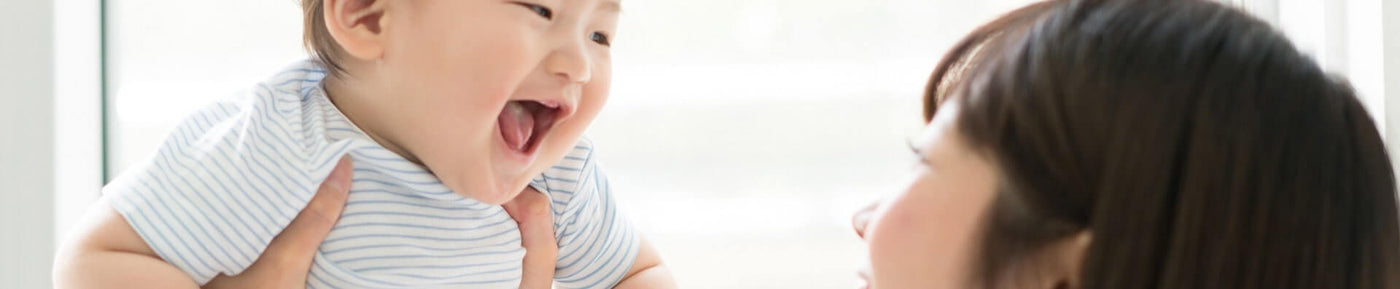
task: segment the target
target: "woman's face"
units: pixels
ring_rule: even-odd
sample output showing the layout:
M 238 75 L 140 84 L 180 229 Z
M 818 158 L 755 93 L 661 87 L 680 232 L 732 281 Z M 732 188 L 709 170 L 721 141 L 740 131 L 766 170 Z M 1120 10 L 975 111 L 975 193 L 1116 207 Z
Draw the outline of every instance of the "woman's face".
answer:
M 921 163 L 914 169 L 912 179 L 904 190 L 857 213 L 854 222 L 855 229 L 869 245 L 869 268 L 860 274 L 869 288 L 965 288 L 973 272 L 971 268 L 983 213 L 992 199 L 997 179 L 993 165 L 967 146 L 955 123 L 960 108 L 955 101 L 948 101 L 939 111 L 913 144 Z

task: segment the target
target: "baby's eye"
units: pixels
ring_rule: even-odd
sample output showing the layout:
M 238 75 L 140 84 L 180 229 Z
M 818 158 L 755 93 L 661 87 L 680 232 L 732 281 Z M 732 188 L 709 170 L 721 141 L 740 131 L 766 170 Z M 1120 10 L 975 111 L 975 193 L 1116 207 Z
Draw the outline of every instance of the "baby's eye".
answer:
M 610 46 L 610 41 L 609 37 L 605 34 L 601 32 L 595 32 L 590 35 L 590 40 L 602 45 L 606 46 Z
M 524 7 L 532 11 L 539 16 L 547 20 L 552 20 L 552 10 L 546 7 L 539 5 L 530 3 L 520 2 L 516 2 L 516 4 Z

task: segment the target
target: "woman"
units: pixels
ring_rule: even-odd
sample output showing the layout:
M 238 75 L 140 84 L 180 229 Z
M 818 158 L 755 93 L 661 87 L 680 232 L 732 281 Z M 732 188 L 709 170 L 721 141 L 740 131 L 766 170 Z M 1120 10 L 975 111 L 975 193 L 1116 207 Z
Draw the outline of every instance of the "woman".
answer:
M 1375 125 L 1346 82 L 1329 76 L 1266 23 L 1211 1 L 1060 1 L 1041 2 L 1012 12 L 975 30 L 946 55 L 926 88 L 925 115 L 929 125 L 913 146 L 923 164 L 907 190 L 856 217 L 856 230 L 869 243 L 871 267 L 867 277 L 871 288 L 1400 288 L 1400 229 L 1394 175 Z

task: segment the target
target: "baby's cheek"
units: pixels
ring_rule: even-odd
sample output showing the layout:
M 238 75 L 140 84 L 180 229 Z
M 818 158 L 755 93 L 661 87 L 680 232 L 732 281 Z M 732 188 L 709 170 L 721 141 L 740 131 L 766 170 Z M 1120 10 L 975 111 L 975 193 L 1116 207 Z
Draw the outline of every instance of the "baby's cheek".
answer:
M 606 89 L 597 89 L 589 85 L 584 88 L 585 90 L 573 115 L 569 118 L 551 133 L 562 139 L 560 146 L 565 146 L 566 150 L 573 147 L 578 140 L 597 117 L 605 104 L 607 98 Z

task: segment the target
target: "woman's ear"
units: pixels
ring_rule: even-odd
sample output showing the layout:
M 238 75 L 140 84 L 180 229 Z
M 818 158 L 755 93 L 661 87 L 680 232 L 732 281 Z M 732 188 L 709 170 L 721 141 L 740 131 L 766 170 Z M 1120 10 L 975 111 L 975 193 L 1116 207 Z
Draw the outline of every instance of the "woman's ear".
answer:
M 324 20 L 329 33 L 338 45 L 350 57 L 363 60 L 378 60 L 383 55 L 386 42 L 385 33 L 388 20 L 387 8 L 388 3 L 396 0 L 325 0 L 324 9 Z
M 1049 281 L 1039 285 L 1038 288 L 1053 289 L 1075 289 L 1083 287 L 1080 278 L 1085 255 L 1092 242 L 1092 232 L 1086 229 L 1072 235 L 1066 239 L 1047 248 L 1043 255 L 1044 269 L 1043 273 L 1048 275 L 1042 280 Z

